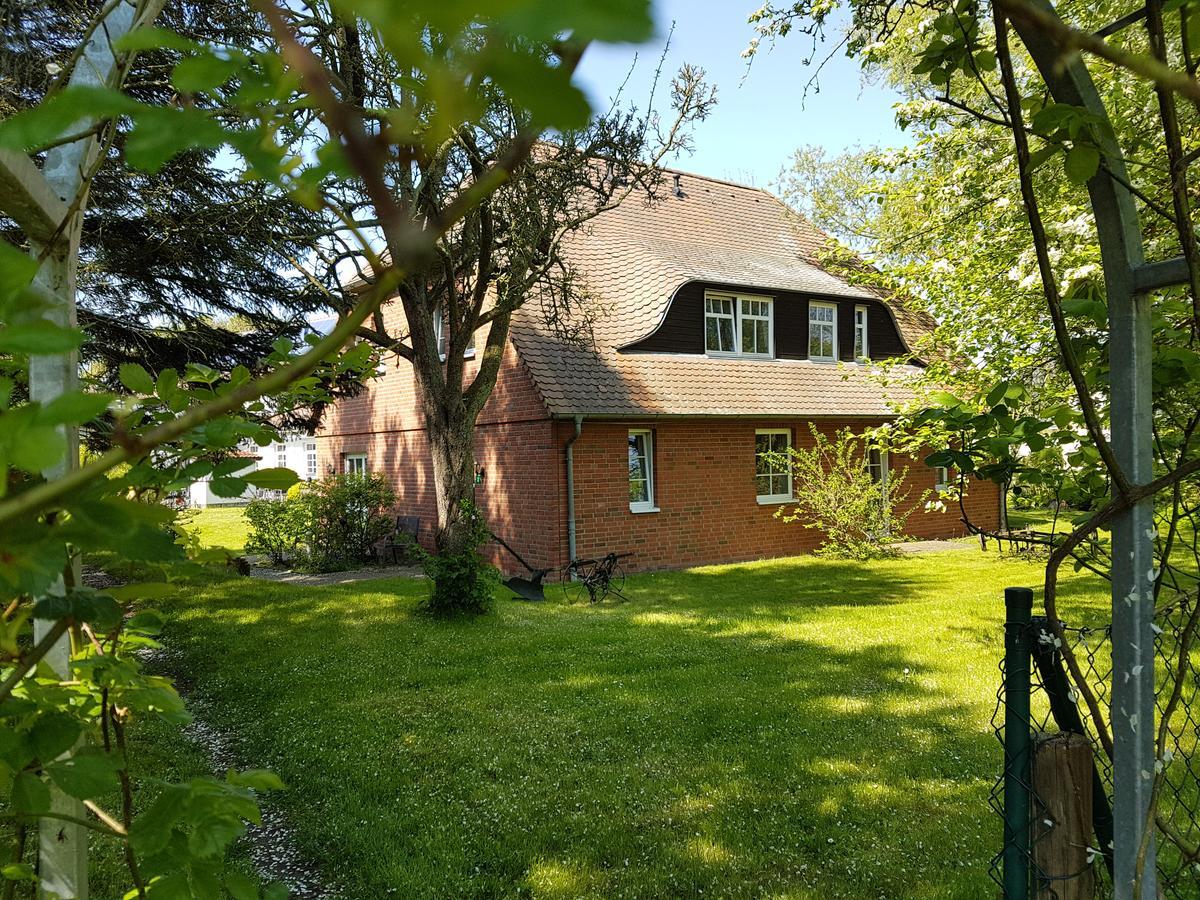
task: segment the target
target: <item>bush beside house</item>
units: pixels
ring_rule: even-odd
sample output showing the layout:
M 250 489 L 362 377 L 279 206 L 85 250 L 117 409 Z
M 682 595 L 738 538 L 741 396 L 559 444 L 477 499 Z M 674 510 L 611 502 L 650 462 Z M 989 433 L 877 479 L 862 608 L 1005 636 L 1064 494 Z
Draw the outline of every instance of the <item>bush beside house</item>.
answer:
M 275 565 L 290 564 L 297 568 L 318 572 L 340 571 L 372 561 L 375 556 L 375 548 L 393 529 L 391 510 L 395 502 L 395 493 L 385 476 L 370 474 L 348 474 L 329 477 L 318 481 L 303 482 L 290 489 L 286 498 L 254 500 L 246 506 L 246 516 L 252 528 L 246 544 L 246 552 L 264 555 Z

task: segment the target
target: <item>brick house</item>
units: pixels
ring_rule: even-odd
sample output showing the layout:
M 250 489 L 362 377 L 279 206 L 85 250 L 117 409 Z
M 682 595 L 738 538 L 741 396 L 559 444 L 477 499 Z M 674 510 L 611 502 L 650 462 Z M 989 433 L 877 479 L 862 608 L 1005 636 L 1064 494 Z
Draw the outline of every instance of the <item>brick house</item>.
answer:
M 810 443 L 809 422 L 827 432 L 882 423 L 908 395 L 902 375 L 918 371 L 911 349 L 930 323 L 908 309 L 824 271 L 814 261 L 825 238 L 766 191 L 679 172 L 664 195 L 651 204 L 632 199 L 598 219 L 568 245 L 595 304 L 594 347 L 566 344 L 543 325 L 534 300 L 515 317 L 500 376 L 476 430 L 477 502 L 495 531 L 535 565 L 553 567 L 613 550 L 635 552 L 631 568 L 649 569 L 790 555 L 810 551 L 821 541 L 816 531 L 780 521 L 773 514 L 792 493 L 788 474 L 761 470 L 765 450 Z M 319 436 L 324 472 L 366 470 L 389 474 L 396 486 L 399 513 L 421 516 L 425 538 L 436 520 L 429 457 L 410 364 L 398 358 L 360 396 L 340 402 L 328 415 Z M 956 509 L 919 511 L 908 521 L 913 537 L 946 537 L 965 533 Z M 871 467 L 880 477 L 899 466 L 909 467 L 908 483 L 919 493 L 947 477 L 916 460 L 891 459 L 872 453 Z M 1000 514 L 996 487 L 976 481 L 966 501 L 976 522 L 994 527 Z M 884 384 L 870 361 L 898 357 L 906 360 Z M 494 547 L 493 560 L 511 572 L 516 565 Z

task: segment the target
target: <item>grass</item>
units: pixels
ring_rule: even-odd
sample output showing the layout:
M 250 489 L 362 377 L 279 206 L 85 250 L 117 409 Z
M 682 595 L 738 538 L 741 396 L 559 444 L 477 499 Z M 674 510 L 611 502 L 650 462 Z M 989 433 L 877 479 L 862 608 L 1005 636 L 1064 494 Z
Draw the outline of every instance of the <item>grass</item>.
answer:
M 250 528 L 244 516 L 244 508 L 240 506 L 208 507 L 183 514 L 188 517 L 187 528 L 198 530 L 201 543 L 206 546 L 224 548 L 238 553 L 242 553 Z
M 1002 587 L 1040 582 L 1039 566 L 974 550 L 861 564 L 804 558 L 640 576 L 629 581 L 629 603 L 597 607 L 500 601 L 493 616 L 441 623 L 418 612 L 423 582 L 391 579 L 312 589 L 231 578 L 191 587 L 164 607 L 172 619 L 165 639 L 179 655 L 182 682 L 207 703 L 211 722 L 235 736 L 243 765 L 274 768 L 291 787 L 279 800 L 290 817 L 298 844 L 350 898 L 445 896 L 715 896 L 973 898 L 995 894 L 986 867 L 999 845 L 1000 825 L 986 805 L 1001 753 L 990 724 L 1002 651 Z M 1105 588 L 1093 578 L 1069 575 L 1062 586 L 1064 607 L 1090 614 L 1106 606 Z

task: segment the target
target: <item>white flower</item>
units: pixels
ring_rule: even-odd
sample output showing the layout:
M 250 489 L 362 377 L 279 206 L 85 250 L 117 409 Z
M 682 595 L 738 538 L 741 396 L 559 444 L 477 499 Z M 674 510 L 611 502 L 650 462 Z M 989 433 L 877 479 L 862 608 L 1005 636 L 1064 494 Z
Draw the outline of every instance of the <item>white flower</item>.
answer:
M 46 64 L 46 70 L 49 75 L 54 76 L 58 76 L 62 71 L 62 67 L 57 63 L 51 62 Z

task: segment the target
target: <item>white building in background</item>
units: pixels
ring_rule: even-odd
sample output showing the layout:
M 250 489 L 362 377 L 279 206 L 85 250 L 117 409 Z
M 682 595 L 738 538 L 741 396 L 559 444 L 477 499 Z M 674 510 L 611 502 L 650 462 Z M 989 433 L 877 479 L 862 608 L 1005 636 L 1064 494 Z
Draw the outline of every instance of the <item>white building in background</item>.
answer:
M 294 471 L 301 480 L 314 480 L 319 478 L 317 446 L 316 439 L 309 435 L 288 434 L 283 441 L 273 443 L 265 447 L 260 447 L 251 443 L 240 449 L 239 454 L 246 459 L 246 466 L 233 473 L 233 477 L 244 475 L 262 468 L 288 468 Z M 206 477 L 190 486 L 188 496 L 188 506 L 197 507 L 242 505 L 259 496 L 277 495 L 278 492 L 264 491 L 251 487 L 239 497 L 233 498 L 216 496 L 211 490 L 211 477 Z

